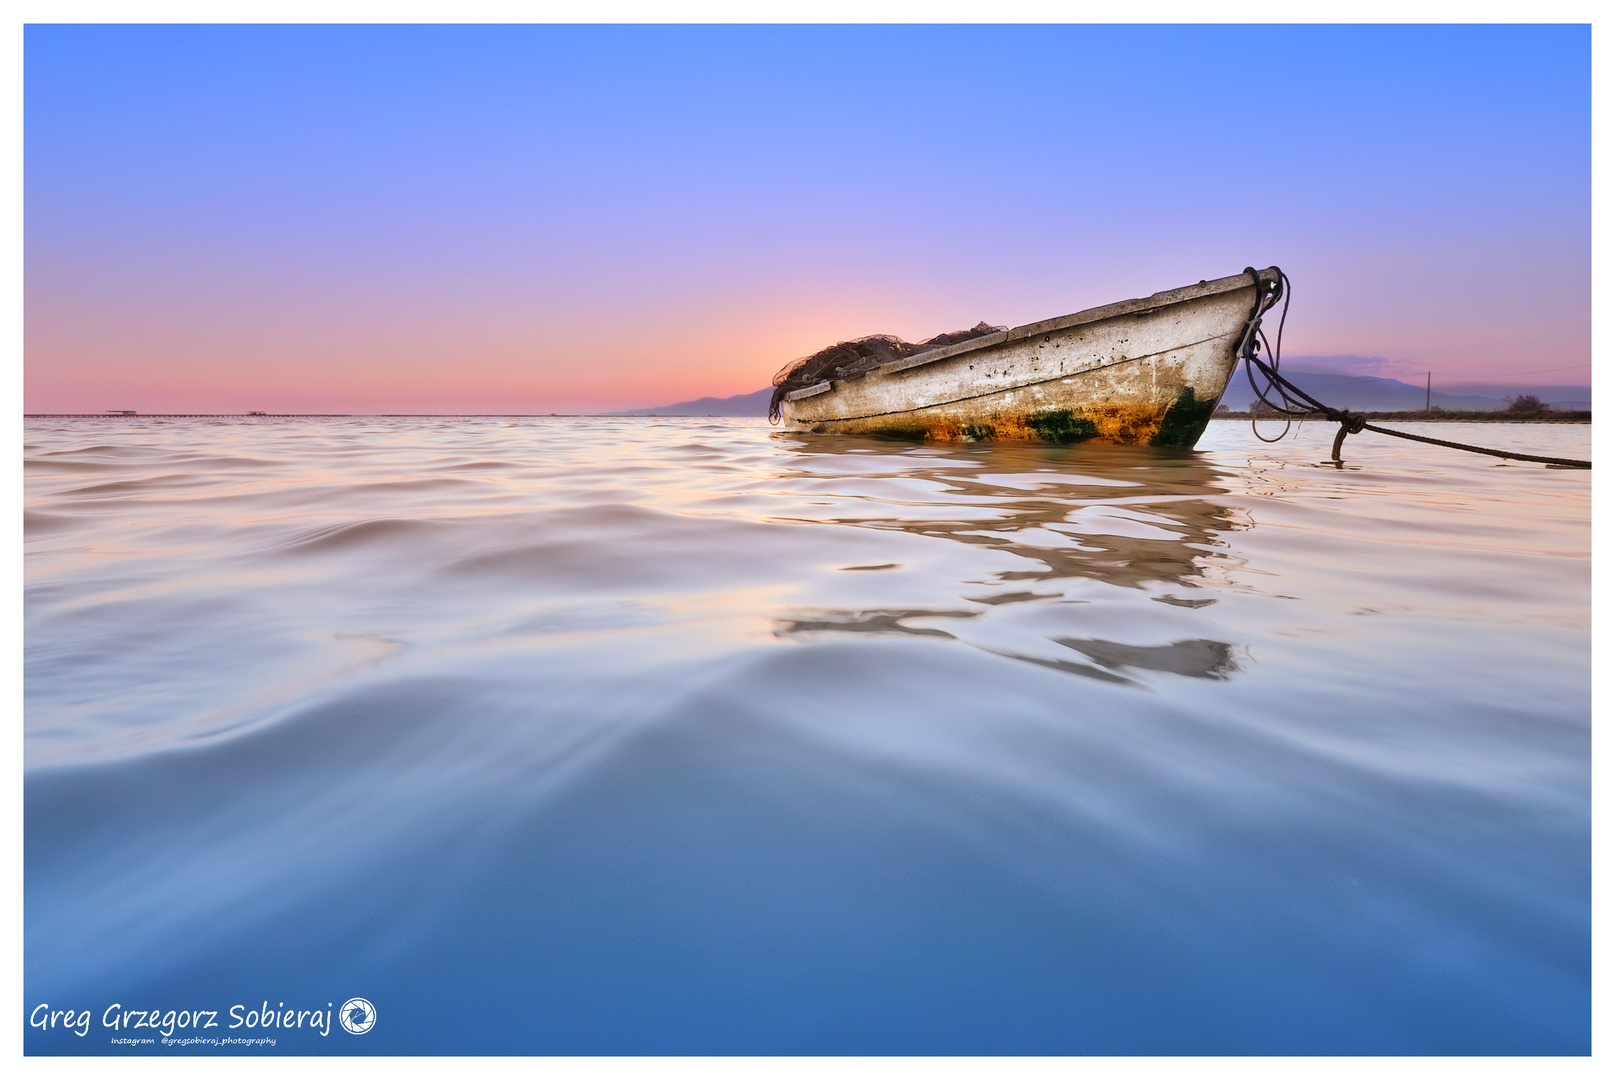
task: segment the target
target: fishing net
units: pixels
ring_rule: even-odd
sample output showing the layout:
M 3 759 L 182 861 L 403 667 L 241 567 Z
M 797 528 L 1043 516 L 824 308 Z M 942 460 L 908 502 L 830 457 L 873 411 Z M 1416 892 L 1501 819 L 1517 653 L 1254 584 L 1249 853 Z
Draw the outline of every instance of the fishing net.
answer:
M 770 404 L 770 419 L 776 421 L 780 418 L 780 406 L 787 393 L 829 379 L 841 379 L 864 373 L 889 362 L 1007 329 L 980 322 L 973 328 L 940 334 L 915 344 L 891 335 L 878 334 L 840 342 L 811 355 L 794 360 L 784 366 L 773 378 L 774 391 Z

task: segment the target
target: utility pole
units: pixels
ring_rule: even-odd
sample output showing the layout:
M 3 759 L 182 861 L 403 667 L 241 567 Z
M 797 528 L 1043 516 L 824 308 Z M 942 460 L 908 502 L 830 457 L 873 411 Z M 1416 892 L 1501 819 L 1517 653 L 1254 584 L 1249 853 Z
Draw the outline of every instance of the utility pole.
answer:
M 1430 398 L 1431 372 L 1427 371 L 1427 390 L 1425 410 L 1427 414 L 1430 410 Z

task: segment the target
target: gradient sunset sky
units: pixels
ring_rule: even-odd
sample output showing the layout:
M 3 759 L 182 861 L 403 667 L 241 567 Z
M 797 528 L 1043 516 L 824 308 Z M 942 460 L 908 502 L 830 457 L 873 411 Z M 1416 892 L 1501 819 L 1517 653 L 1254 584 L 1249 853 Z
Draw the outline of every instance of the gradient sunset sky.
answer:
M 842 338 L 884 331 L 915 339 L 984 321 L 1013 325 L 1276 262 L 1295 283 L 1285 354 L 1382 357 L 1381 373 L 1462 381 L 1586 383 L 1590 378 L 1590 30 L 1585 27 L 721 27 L 29 26 L 25 32 L 25 408 L 29 411 L 605 411 L 759 390 L 783 363 Z

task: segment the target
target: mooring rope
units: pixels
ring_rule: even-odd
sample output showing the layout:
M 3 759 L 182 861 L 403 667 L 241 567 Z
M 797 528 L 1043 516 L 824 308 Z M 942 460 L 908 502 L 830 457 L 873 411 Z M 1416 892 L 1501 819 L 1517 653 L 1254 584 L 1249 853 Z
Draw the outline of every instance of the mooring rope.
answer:
M 1592 468 L 1592 461 L 1534 455 L 1432 438 L 1370 424 L 1365 416 L 1325 405 L 1292 383 L 1279 372 L 1283 330 L 1289 304 L 1290 282 L 1281 269 L 1277 286 L 1265 286 L 1254 268 L 1246 267 L 1258 287 L 1257 301 L 1241 344 L 1240 356 L 1246 363 L 1247 376 L 1259 402 L 1285 419 L 1285 430 L 1272 440 L 1264 437 L 1256 427 L 1256 404 L 1252 405 L 1252 430 L 1263 442 L 1276 442 L 1288 432 L 1292 418 L 1302 418 L 1322 414 L 1328 421 L 1340 423 L 1330 457 L 1338 467 L 1342 465 L 1341 450 L 1346 436 L 1364 431 L 1506 459 L 1535 462 L 1571 468 Z M 1278 347 L 1270 347 L 1260 325 L 1260 314 L 1277 299 L 1275 288 L 1282 288 L 1284 306 L 1276 339 Z M 1266 386 L 1258 385 L 1255 374 L 1258 370 L 1265 377 Z M 1256 352 L 1264 348 L 1272 363 L 1260 359 Z M 1279 402 L 1269 399 L 1268 392 L 1276 392 Z

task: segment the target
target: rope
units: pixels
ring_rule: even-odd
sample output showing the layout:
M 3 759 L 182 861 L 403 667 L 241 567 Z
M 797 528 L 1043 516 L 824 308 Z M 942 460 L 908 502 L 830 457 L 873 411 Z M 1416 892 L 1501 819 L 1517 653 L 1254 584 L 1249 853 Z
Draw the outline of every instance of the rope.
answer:
M 1278 297 L 1273 288 L 1282 289 L 1285 302 L 1281 314 L 1279 330 L 1277 334 L 1278 350 L 1282 349 L 1282 336 L 1287 317 L 1290 293 L 1289 281 L 1280 269 L 1272 267 L 1278 274 L 1277 286 L 1265 289 L 1258 273 L 1253 267 L 1247 267 L 1244 272 L 1250 275 L 1258 291 L 1238 355 L 1245 357 L 1252 356 L 1260 345 L 1266 345 L 1266 337 L 1261 335 L 1261 316 Z M 1261 441 L 1271 443 L 1281 441 L 1290 430 L 1290 417 L 1299 413 L 1287 407 L 1281 407 L 1269 401 L 1263 388 L 1257 386 L 1252 369 L 1247 365 L 1247 375 L 1254 394 L 1266 405 L 1285 416 L 1285 428 L 1271 440 L 1262 435 L 1256 424 L 1253 403 L 1252 432 Z M 1269 347 L 1268 354 L 1274 359 L 1273 368 L 1277 369 L 1280 352 Z M 1269 389 L 1276 384 L 1270 379 Z
M 1400 438 L 1508 459 L 1536 462 L 1567 467 L 1591 469 L 1592 465 L 1590 461 L 1523 454 L 1518 452 L 1498 450 L 1444 440 L 1436 439 L 1405 432 L 1388 429 L 1365 423 L 1362 429 Z
M 1271 363 L 1262 360 L 1256 353 L 1268 344 L 1260 326 L 1261 313 L 1278 298 L 1272 290 L 1265 292 L 1255 269 L 1247 268 L 1258 288 L 1257 302 L 1242 342 L 1240 355 L 1246 362 L 1246 372 L 1258 401 L 1285 418 L 1285 431 L 1273 439 L 1264 438 L 1256 428 L 1256 408 L 1252 405 L 1252 429 L 1263 442 L 1276 442 L 1287 433 L 1292 419 L 1321 414 L 1329 420 L 1340 424 L 1330 456 L 1338 468 L 1342 465 L 1341 451 L 1345 437 L 1365 430 L 1398 438 L 1502 458 L 1575 468 L 1592 468 L 1592 461 L 1534 455 L 1432 438 L 1369 424 L 1365 416 L 1325 405 L 1280 374 L 1279 363 L 1283 329 L 1291 292 L 1289 280 L 1280 269 L 1278 275 L 1285 302 L 1275 347 L 1267 348 Z M 1264 376 L 1266 386 L 1259 386 L 1255 377 L 1258 371 Z M 1268 392 L 1276 392 L 1279 402 L 1269 399 Z

